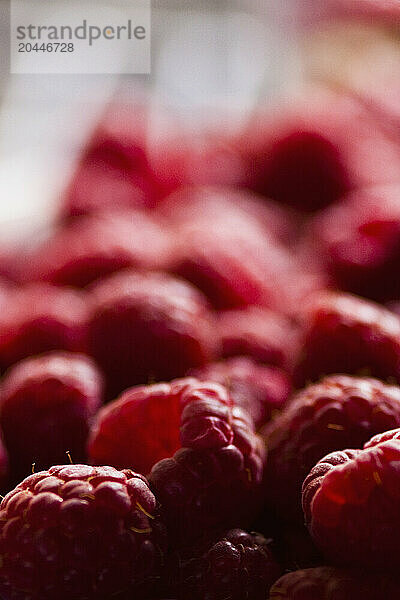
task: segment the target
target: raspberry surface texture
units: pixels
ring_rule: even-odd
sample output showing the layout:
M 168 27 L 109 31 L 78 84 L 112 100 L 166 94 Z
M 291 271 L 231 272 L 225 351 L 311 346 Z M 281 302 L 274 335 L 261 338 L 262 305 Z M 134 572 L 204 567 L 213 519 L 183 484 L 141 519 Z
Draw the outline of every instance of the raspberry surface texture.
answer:
M 344 375 L 329 376 L 297 393 L 280 415 L 267 426 L 263 432 L 268 452 L 266 474 L 267 497 L 270 503 L 284 519 L 301 517 L 301 490 L 303 481 L 313 466 L 328 453 L 349 448 L 362 448 L 372 435 L 400 425 L 400 387 L 387 385 L 377 379 L 352 377 Z
M 400 550 L 399 483 L 400 441 L 394 438 L 361 450 L 348 450 L 331 454 L 325 457 L 313 468 L 303 484 L 303 508 L 307 525 L 316 544 L 330 560 L 338 564 L 398 570 Z
M 59 288 L 43 283 L 36 283 L 19 288 L 9 294 L 7 301 L 7 310 L 2 311 L 0 315 L 0 370 L 4 370 L 16 362 L 31 355 L 54 350 L 83 351 L 86 345 L 87 323 L 87 312 L 85 300 L 78 292 L 65 288 Z
M 8 455 L 6 449 L 4 445 L 3 436 L 0 431 L 0 487 L 1 485 L 0 491 L 3 490 L 3 486 L 7 480 L 8 472 Z
M 291 381 L 289 376 L 280 369 L 256 363 L 250 358 L 244 357 L 236 357 L 219 362 L 211 363 L 200 369 L 193 371 L 192 375 L 203 381 L 214 381 L 223 385 L 227 388 L 235 404 L 243 408 L 252 418 L 257 429 L 268 422 L 274 415 L 282 409 L 288 399 L 291 388 Z
M 382 600 L 387 600 L 397 598 L 400 591 L 400 585 L 395 580 L 391 579 L 385 574 L 372 574 L 364 570 L 342 569 L 326 566 L 295 571 L 284 575 L 275 583 L 270 592 L 269 600 Z
M 212 326 L 213 319 L 205 299 L 200 292 L 187 283 L 166 274 L 158 273 L 140 273 L 128 271 L 114 275 L 95 286 L 92 292 L 89 328 L 89 341 L 90 351 L 106 374 L 110 393 L 115 395 L 133 385 L 150 381 L 164 381 L 185 375 L 188 370 L 203 365 L 213 358 L 216 344 Z
M 259 533 L 251 533 L 238 529 L 234 529 L 215 536 L 209 543 L 202 542 L 196 550 L 186 554 L 180 554 L 176 557 L 172 575 L 172 588 L 173 596 L 182 600 L 190 598 L 194 600 L 224 600 L 228 598 L 235 600 L 265 600 L 271 586 L 280 575 L 281 570 L 271 551 L 271 542 Z
M 33 462 L 39 470 L 65 460 L 67 450 L 77 462 L 86 458 L 86 442 L 91 420 L 101 404 L 103 383 L 101 374 L 92 360 L 83 355 L 63 352 L 53 352 L 23 360 L 10 369 L 3 380 L 0 392 L 0 423 L 9 452 L 11 465 L 14 477 L 28 475 Z
M 108 600 L 112 597 L 127 599 L 151 597 L 152 589 L 160 575 L 166 541 L 164 529 L 157 515 L 156 501 L 144 477 L 129 470 L 118 471 L 110 467 L 92 467 L 84 465 L 53 466 L 47 471 L 35 473 L 24 480 L 2 500 L 0 507 L 0 553 L 2 564 L 0 575 L 0 594 L 8 600 L 23 598 L 27 600 L 96 600 Z
M 305 312 L 304 317 L 302 341 L 295 371 L 295 382 L 299 387 L 310 381 L 314 381 L 330 373 L 366 374 L 384 379 L 391 378 L 400 382 L 400 320 L 398 316 L 381 306 L 358 297 L 342 293 L 325 292 L 316 295 L 312 298 Z

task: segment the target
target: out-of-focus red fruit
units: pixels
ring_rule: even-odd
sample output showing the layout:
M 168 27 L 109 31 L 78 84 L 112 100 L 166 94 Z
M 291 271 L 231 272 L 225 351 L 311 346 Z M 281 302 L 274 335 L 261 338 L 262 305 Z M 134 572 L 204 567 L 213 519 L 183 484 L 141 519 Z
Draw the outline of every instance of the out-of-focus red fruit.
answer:
M 44 283 L 37 283 L 17 288 L 8 295 L 6 307 L 0 314 L 0 369 L 4 370 L 19 360 L 32 355 L 52 350 L 84 351 L 86 346 L 87 320 L 87 310 L 85 298 L 78 292 L 65 288 L 60 288 Z
M 151 381 L 167 381 L 186 374 L 189 369 L 204 365 L 215 356 L 217 340 L 213 327 L 213 319 L 204 296 L 189 284 L 169 275 L 160 273 L 141 273 L 129 271 L 116 274 L 99 283 L 93 288 L 91 296 L 91 314 L 89 322 L 89 343 L 90 351 L 105 372 L 110 393 L 114 396 L 130 386 Z
M 76 287 L 83 287 L 109 274 L 128 267 L 148 269 L 162 268 L 169 261 L 172 248 L 168 232 L 149 216 L 140 211 L 129 211 L 127 212 L 105 212 L 93 216 L 83 217 L 59 229 L 33 251 L 27 262 L 25 275 L 27 279 L 47 281 L 59 285 L 70 285 Z
M 309 243 L 316 249 L 323 265 L 327 270 L 335 285 L 345 290 L 380 301 L 387 301 L 400 297 L 400 283 L 395 275 L 400 267 L 400 185 L 391 185 L 358 190 L 349 195 L 343 202 L 331 207 L 316 217 L 311 227 Z
M 176 257 L 170 268 L 175 273 L 194 284 L 203 291 L 214 307 L 224 309 L 260 305 L 290 314 L 298 309 L 299 302 L 313 289 L 318 288 L 319 282 L 314 279 L 313 274 L 306 271 L 292 252 L 277 241 L 275 237 L 253 219 L 241 217 L 233 212 L 232 219 L 200 219 L 182 224 L 179 230 L 179 245 L 176 251 Z
M 112 103 L 107 109 L 88 144 L 63 199 L 62 216 L 67 217 L 95 213 L 102 209 L 133 208 L 151 205 L 154 200 L 147 153 L 149 118 L 150 111 L 140 104 L 131 105 L 120 103 Z
M 380 21 L 390 26 L 400 23 L 400 8 L 397 0 L 327 0 L 323 3 L 313 0 L 312 2 L 302 3 L 304 7 L 303 18 L 306 23 L 314 25 L 318 24 L 322 21 L 334 21 L 345 19 L 351 21 L 363 21 L 369 24 L 376 24 Z
M 232 188 L 221 186 L 186 186 L 169 195 L 158 207 L 157 214 L 162 218 L 166 220 L 169 225 L 178 229 L 199 222 L 207 224 L 211 223 L 220 223 L 225 226 L 228 221 L 232 227 L 240 227 L 247 222 L 254 225 L 280 241 L 284 243 L 290 243 L 296 234 L 296 216 L 287 209 L 248 190 Z
M 304 313 L 304 330 L 294 377 L 296 385 L 301 386 L 310 381 L 315 381 L 326 374 L 333 373 L 361 374 L 374 376 L 384 379 L 391 378 L 400 381 L 400 318 L 392 312 L 377 304 L 349 294 L 327 292 L 315 295 L 310 301 Z
M 350 189 L 365 185 L 398 181 L 400 170 L 400 148 L 383 130 L 365 107 L 350 96 L 315 89 L 302 101 L 297 100 L 295 107 L 290 105 L 281 117 L 276 114 L 255 116 L 240 142 L 242 151 L 247 158 L 248 169 L 247 186 L 264 195 L 306 212 L 315 211 L 336 201 Z
M 0 392 L 0 422 L 9 453 L 12 472 L 14 477 L 27 475 L 33 462 L 40 468 L 45 468 L 64 460 L 68 450 L 75 461 L 85 460 L 85 449 L 90 423 L 102 400 L 102 378 L 94 363 L 84 355 L 62 352 L 53 352 L 34 357 L 30 357 L 13 366 L 7 373 L 3 380 Z
M 282 409 L 288 398 L 291 388 L 291 382 L 289 377 L 283 370 L 258 364 L 248 357 L 242 357 L 236 357 L 220 362 L 211 363 L 202 368 L 192 372 L 193 376 L 203 381 L 213 381 L 224 385 L 229 391 L 232 398 L 236 405 L 244 409 L 252 418 L 257 429 L 269 421 L 274 414 Z
M 291 322 L 281 314 L 259 307 L 249 307 L 245 310 L 224 311 L 219 314 L 218 321 L 218 328 L 221 341 L 221 353 L 223 357 L 246 355 L 258 362 L 288 369 L 292 366 L 297 349 L 297 334 Z
M 149 160 L 154 180 L 158 188 L 159 197 L 164 197 L 175 190 L 183 186 L 190 185 L 200 186 L 205 185 L 235 186 L 242 182 L 244 175 L 244 165 L 241 157 L 230 138 L 229 132 L 218 130 L 210 131 L 206 129 L 193 131 L 179 123 L 180 134 L 176 133 L 176 127 L 171 128 L 162 135 L 153 136 L 149 145 Z

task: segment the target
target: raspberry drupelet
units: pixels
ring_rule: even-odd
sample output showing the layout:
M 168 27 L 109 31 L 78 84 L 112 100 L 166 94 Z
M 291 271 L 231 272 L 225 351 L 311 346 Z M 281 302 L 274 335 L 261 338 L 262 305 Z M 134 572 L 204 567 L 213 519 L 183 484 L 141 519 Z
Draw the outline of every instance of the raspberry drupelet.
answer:
M 109 394 L 113 398 L 123 390 L 135 384 L 168 380 L 185 375 L 189 369 L 201 366 L 213 359 L 215 352 L 215 338 L 213 330 L 213 318 L 203 294 L 187 283 L 164 273 L 143 273 L 127 271 L 112 276 L 94 286 L 91 296 L 91 315 L 89 321 L 89 346 L 92 354 L 106 374 Z
M 86 345 L 87 321 L 87 312 L 85 299 L 79 292 L 65 288 L 60 288 L 44 283 L 35 283 L 22 287 L 10 292 L 7 299 L 7 309 L 0 312 L 0 370 L 5 370 L 17 361 L 32 355 L 53 350 L 83 351 Z
M 270 504 L 285 519 L 298 519 L 302 516 L 301 507 L 301 489 L 303 481 L 316 462 L 330 452 L 347 448 L 362 448 L 363 444 L 373 435 L 400 425 L 400 388 L 371 378 L 361 378 L 342 375 L 329 376 L 297 393 L 278 417 L 265 427 L 263 434 L 268 452 L 266 475 L 267 496 Z
M 267 540 L 264 536 L 258 533 L 249 533 L 240 529 L 234 529 L 218 535 L 213 536 L 185 553 L 178 553 L 173 557 L 172 566 L 167 576 L 171 581 L 170 590 L 174 597 L 184 600 L 191 598 L 195 600 L 224 600 L 228 598 L 234 600 L 264 600 L 271 586 L 280 575 L 281 570 L 271 551 L 271 540 Z
M 9 452 L 12 472 L 15 477 L 22 477 L 29 473 L 33 462 L 41 469 L 65 461 L 65 454 L 68 450 L 75 461 L 84 460 L 86 455 L 86 441 L 91 421 L 102 402 L 103 383 L 101 374 L 92 360 L 81 354 L 62 352 L 52 352 L 35 357 L 28 358 L 16 364 L 7 372 L 0 389 L 0 423 Z
M 399 504 L 400 477 L 399 473 L 400 455 L 400 440 L 395 438 L 380 442 L 379 435 L 377 440 L 366 445 L 365 450 L 347 450 L 330 454 L 325 457 L 313 468 L 303 484 L 303 508 L 307 525 L 316 544 L 331 562 L 344 565 L 388 569 L 399 569 L 400 543 L 400 527 Z
M 84 465 L 52 466 L 48 471 L 35 473 L 24 480 L 2 500 L 0 507 L 0 554 L 2 567 L 0 573 L 0 593 L 3 598 L 31 600 L 104 600 L 114 597 L 123 599 L 151 597 L 153 587 L 160 576 L 166 542 L 165 530 L 157 514 L 156 500 L 143 476 L 129 470 L 119 471 L 111 467 L 92 467 Z
M 192 375 L 203 381 L 214 381 L 223 385 L 228 389 L 235 404 L 246 410 L 253 420 L 257 429 L 267 423 L 275 413 L 279 412 L 284 406 L 289 396 L 291 388 L 291 382 L 288 374 L 280 369 L 256 363 L 250 358 L 246 356 L 239 356 L 227 360 L 208 364 L 204 367 L 193 371 Z
M 166 230 L 147 214 L 138 210 L 132 211 L 107 211 L 94 215 L 79 218 L 61 227 L 32 251 L 27 262 L 25 277 L 30 280 L 48 281 L 57 285 L 68 285 L 79 288 L 84 287 L 96 280 L 128 267 L 134 267 L 140 269 L 162 269 L 169 260 L 171 242 Z
M 400 584 L 394 579 L 389 578 L 387 574 L 371 573 L 364 570 L 346 569 L 340 569 L 328 566 L 321 566 L 287 573 L 282 576 L 273 586 L 270 592 L 269 600 L 390 600 L 397 598 L 400 591 Z
M 310 381 L 314 381 L 330 373 L 366 374 L 384 379 L 392 378 L 400 382 L 400 318 L 394 313 L 375 303 L 345 293 L 323 292 L 314 296 L 305 310 L 303 328 L 302 341 L 295 371 L 295 382 L 299 387 Z

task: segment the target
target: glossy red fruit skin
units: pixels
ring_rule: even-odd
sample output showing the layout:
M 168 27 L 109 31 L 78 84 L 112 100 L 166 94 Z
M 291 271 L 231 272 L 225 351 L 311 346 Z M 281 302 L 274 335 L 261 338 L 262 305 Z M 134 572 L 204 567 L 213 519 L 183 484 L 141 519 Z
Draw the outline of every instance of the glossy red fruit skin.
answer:
M 398 582 L 394 579 L 390 579 L 386 573 L 373 573 L 355 569 L 341 569 L 329 566 L 320 566 L 313 568 L 299 570 L 285 574 L 274 584 L 270 592 L 269 600 L 354 600 L 358 599 L 367 600 L 380 600 L 393 599 L 397 597 L 400 589 Z
M 301 344 L 294 375 L 295 384 L 300 387 L 311 381 L 317 381 L 321 376 L 331 373 L 366 374 L 384 379 L 391 378 L 400 382 L 400 320 L 394 313 L 375 303 L 345 293 L 323 292 L 312 297 L 303 315 L 303 330 Z
M 31 252 L 24 275 L 26 279 L 36 281 L 46 281 L 54 284 L 82 288 L 108 275 L 126 268 L 151 269 L 163 268 L 169 261 L 171 249 L 171 241 L 166 231 L 151 217 L 139 210 L 121 211 L 112 211 L 108 210 L 98 214 L 79 218 L 61 227 Z
M 176 553 L 171 561 L 166 578 L 170 581 L 169 592 L 175 597 L 182 598 L 193 598 L 193 600 L 223 600 L 227 598 L 234 600 L 242 600 L 249 598 L 256 600 L 264 600 L 271 586 L 280 575 L 281 570 L 271 551 L 271 540 L 267 540 L 261 533 L 249 533 L 239 528 L 210 536 L 195 547 Z
M 18 288 L 9 295 L 7 301 L 7 310 L 2 311 L 0 317 L 0 370 L 4 370 L 20 360 L 29 356 L 53 350 L 85 351 L 87 330 L 87 309 L 84 296 L 72 290 L 65 288 L 58 288 L 49 284 L 35 283 Z
M 397 570 L 399 565 L 399 544 L 400 520 L 398 513 L 400 442 L 397 438 L 367 448 L 363 450 L 348 450 L 331 454 L 324 458 L 313 468 L 303 484 L 303 508 L 307 525 L 316 544 L 332 562 L 345 565 L 390 569 Z
M 200 369 L 194 370 L 191 374 L 201 380 L 206 381 L 214 381 L 225 386 L 229 391 L 234 403 L 245 410 L 252 418 L 257 430 L 264 425 L 278 412 L 283 408 L 289 396 L 291 388 L 291 380 L 287 373 L 277 368 L 256 363 L 250 358 L 246 356 L 233 358 L 222 361 L 211 363 Z
M 352 377 L 344 375 L 333 375 L 322 379 L 319 383 L 307 387 L 294 396 L 280 415 L 262 430 L 268 452 L 266 475 L 267 498 L 269 502 L 284 520 L 302 519 L 301 502 L 301 490 L 303 481 L 316 462 L 332 451 L 348 448 L 362 448 L 364 443 L 374 434 L 400 425 L 400 387 L 390 386 L 376 379 Z
M 40 356 L 27 358 L 13 366 L 3 379 L 0 394 L 0 425 L 3 429 L 5 441 L 9 451 L 13 477 L 25 476 L 30 471 L 32 463 L 36 463 L 36 468 L 42 469 L 65 460 L 67 450 L 73 459 L 79 461 L 84 460 L 86 456 L 86 442 L 91 422 L 102 401 L 103 383 L 102 375 L 92 360 L 83 355 L 63 352 L 51 352 Z
M 400 286 L 393 274 L 398 270 L 400 263 L 400 209 L 398 199 L 400 188 L 397 184 L 355 190 L 339 203 L 329 208 L 316 217 L 311 227 L 310 236 L 324 267 L 328 272 L 334 286 L 381 302 L 398 299 L 400 292 Z
M 290 321 L 281 314 L 259 307 L 249 307 L 245 310 L 224 311 L 219 314 L 218 323 L 218 328 L 221 340 L 221 353 L 224 358 L 235 356 L 248 356 L 259 362 L 289 370 L 293 367 L 293 359 L 297 350 L 297 338 L 296 331 Z
M 184 375 L 191 368 L 203 365 L 214 357 L 216 340 L 213 331 L 213 318 L 201 293 L 187 283 L 163 273 L 143 273 L 128 271 L 113 275 L 95 286 L 91 294 L 91 313 L 89 321 L 89 350 L 106 374 L 109 394 L 113 397 L 133 385 L 150 381 L 167 381 Z
M 147 598 L 161 572 L 163 555 L 166 544 L 165 530 L 157 514 L 156 499 L 149 489 L 146 479 L 130 470 L 118 471 L 110 467 L 92 467 L 85 465 L 63 465 L 33 474 L 22 482 L 4 498 L 0 506 L 0 553 L 2 560 L 0 583 L 2 598 L 25 598 L 29 600 L 66 600 L 72 598 L 79 600 L 106 599 L 118 594 L 125 600 L 132 597 Z

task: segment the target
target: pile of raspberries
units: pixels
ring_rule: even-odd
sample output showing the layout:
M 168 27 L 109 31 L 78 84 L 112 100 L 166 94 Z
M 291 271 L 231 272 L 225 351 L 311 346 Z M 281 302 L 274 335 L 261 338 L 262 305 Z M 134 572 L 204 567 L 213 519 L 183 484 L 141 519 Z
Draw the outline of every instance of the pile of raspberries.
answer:
M 387 101 L 379 111 L 344 93 L 314 89 L 311 95 L 276 114 L 260 110 L 243 129 L 217 128 L 194 134 L 165 114 L 155 135 L 153 112 L 145 105 L 128 105 L 115 101 L 101 119 L 64 194 L 55 224 L 35 239 L 26 239 L 16 248 L 2 244 L 0 252 L 0 600 L 392 600 L 400 598 L 400 139 Z

